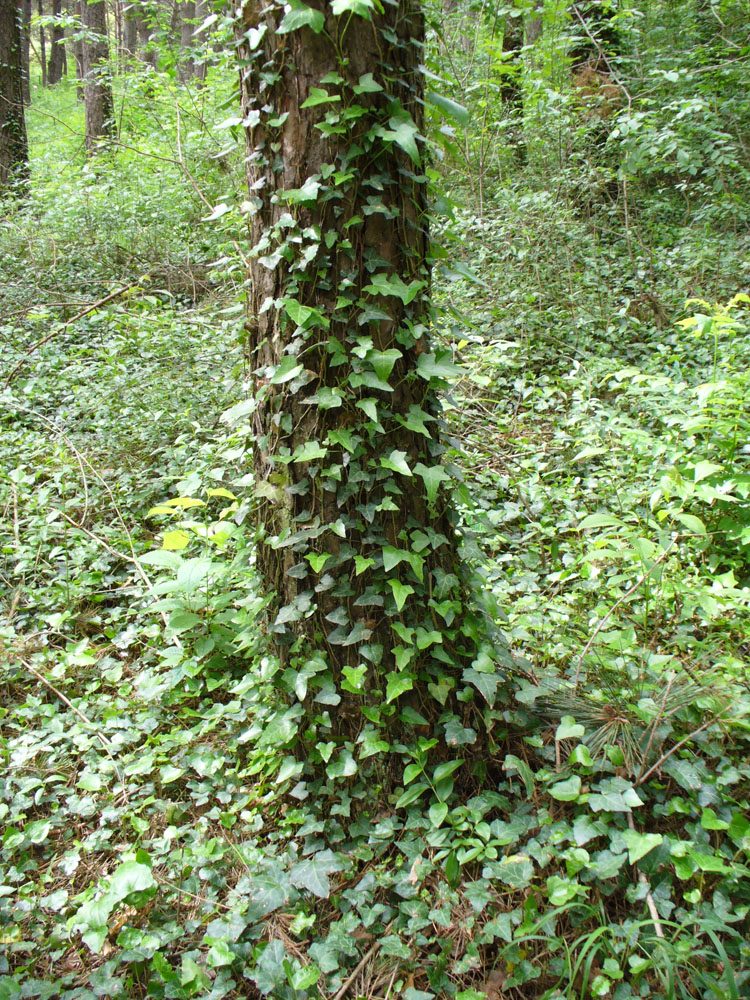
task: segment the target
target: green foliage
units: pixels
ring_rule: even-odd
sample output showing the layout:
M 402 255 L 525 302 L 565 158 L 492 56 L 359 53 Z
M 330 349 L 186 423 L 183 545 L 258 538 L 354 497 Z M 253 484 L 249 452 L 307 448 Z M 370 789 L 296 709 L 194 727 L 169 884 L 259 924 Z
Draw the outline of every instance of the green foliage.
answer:
M 735 293 L 747 276 L 745 236 L 732 227 L 729 205 L 744 206 L 742 170 L 724 172 L 721 191 L 701 165 L 677 193 L 667 185 L 684 160 L 667 149 L 671 129 L 692 164 L 705 164 L 713 133 L 724 157 L 723 115 L 744 124 L 739 62 L 678 79 L 649 76 L 660 89 L 716 87 L 710 115 L 674 117 L 657 89 L 635 133 L 615 135 L 604 153 L 562 104 L 557 122 L 606 173 L 616 147 L 638 192 L 639 210 L 628 231 L 597 194 L 582 212 L 574 149 L 554 189 L 540 154 L 522 179 L 505 148 L 485 161 L 483 215 L 454 205 L 433 290 L 447 317 L 441 343 L 420 356 L 417 379 L 451 388 L 440 396 L 452 441 L 440 464 L 416 463 L 397 444 L 381 450 L 377 463 L 395 480 L 420 478 L 432 504 L 451 486 L 465 531 L 464 555 L 479 565 L 491 615 L 510 637 L 520 670 L 511 702 L 502 699 L 491 651 L 476 641 L 459 678 L 468 718 L 449 710 L 455 687 L 448 670 L 431 679 L 430 697 L 443 708 L 444 744 L 425 731 L 414 663 L 425 649 L 438 657 L 461 606 L 447 593 L 432 595 L 446 628 L 399 619 L 420 588 L 426 542 L 417 532 L 377 552 L 394 610 L 394 663 L 383 679 L 383 697 L 348 743 L 302 732 L 299 702 L 310 698 L 322 716 L 338 709 L 327 661 L 314 649 L 281 665 L 267 634 L 255 572 L 254 506 L 277 497 L 284 478 L 258 491 L 248 471 L 254 411 L 239 347 L 245 275 L 233 246 L 244 166 L 218 121 L 228 86 L 208 81 L 199 114 L 184 105 L 178 162 L 172 72 L 164 54 L 159 74 L 122 76 L 124 141 L 153 155 L 143 160 L 124 147 L 85 166 L 73 89 L 42 95 L 38 104 L 75 131 L 30 114 L 34 179 L 27 209 L 10 209 L 0 227 L 3 356 L 12 382 L 0 395 L 1 556 L 0 996 L 125 997 L 273 996 L 285 999 L 336 995 L 366 955 L 349 995 L 476 998 L 514 993 L 550 1000 L 743 997 L 749 990 L 750 768 L 748 764 L 748 301 Z M 514 119 L 476 117 L 476 91 L 465 85 L 432 102 L 435 129 L 466 127 L 458 100 L 471 111 L 467 171 L 488 134 L 508 135 Z M 362 370 L 375 382 L 357 403 L 376 433 L 400 353 L 361 343 Z M 668 11 L 646 10 L 640 45 L 671 74 Z M 552 96 L 528 68 L 528 88 L 544 95 L 527 146 L 549 147 Z M 282 305 L 292 323 L 322 335 L 324 318 L 291 294 Z M 415 739 L 393 747 L 382 736 L 399 703 Z M 407 302 L 415 288 L 373 276 L 371 296 Z M 414 434 L 431 435 L 434 416 L 416 405 L 399 417 Z M 336 553 L 312 544 L 303 563 L 325 576 Z M 314 401 L 323 412 L 341 410 L 348 391 L 320 388 Z M 485 759 L 471 759 L 484 713 L 495 713 Z M 358 696 L 368 664 L 343 670 L 339 689 Z M 557 15 L 548 9 L 544 72 L 553 70 Z M 289 463 L 347 446 L 312 439 Z M 301 375 L 292 356 L 270 375 L 282 387 Z M 499 88 L 504 60 L 480 31 Z M 331 623 L 352 646 L 363 638 L 344 620 Z M 272 630 L 309 613 L 302 598 Z M 351 573 L 370 570 L 368 553 L 354 553 Z M 717 10 L 734 39 L 734 7 Z M 77 314 L 121 287 L 126 291 L 81 316 Z M 316 762 L 317 782 L 303 775 L 304 758 Z M 446 146 L 454 199 L 458 171 Z M 371 73 L 359 79 L 364 94 L 377 85 Z M 476 16 L 459 5 L 452 18 Z

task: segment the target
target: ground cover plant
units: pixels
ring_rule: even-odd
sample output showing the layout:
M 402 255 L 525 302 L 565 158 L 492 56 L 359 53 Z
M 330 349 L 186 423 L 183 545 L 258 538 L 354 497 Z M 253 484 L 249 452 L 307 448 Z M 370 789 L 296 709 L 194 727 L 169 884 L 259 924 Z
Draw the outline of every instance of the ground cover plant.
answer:
M 747 109 L 736 66 L 705 45 L 679 59 L 664 22 L 650 8 L 627 24 L 642 34 L 619 55 L 619 77 L 644 99 L 600 123 L 578 113 L 563 61 L 572 29 L 549 7 L 542 58 L 527 50 L 521 70 L 527 116 L 507 101 L 500 14 L 456 6 L 444 16 L 461 43 L 448 55 L 436 11 L 426 68 L 444 81 L 425 111 L 433 140 L 435 341 L 445 360 L 440 407 L 462 549 L 493 625 L 513 654 L 501 672 L 479 653 L 462 697 L 467 713 L 446 715 L 440 744 L 421 715 L 425 705 L 392 687 L 382 700 L 412 713 L 410 739 L 384 745 L 376 706 L 368 706 L 352 740 L 308 736 L 298 706 L 308 698 L 322 718 L 340 705 L 319 658 L 280 659 L 257 566 L 259 490 L 253 467 L 253 366 L 248 356 L 244 151 L 233 87 L 228 23 L 212 22 L 227 47 L 201 87 L 178 89 L 175 56 L 114 79 L 120 143 L 88 160 L 74 81 L 35 94 L 28 118 L 32 181 L 24 202 L 4 201 L 0 228 L 1 431 L 0 820 L 0 997 L 220 997 L 589 998 L 741 998 L 750 992 L 748 688 L 750 510 L 747 257 L 745 175 L 731 173 Z M 450 683 L 435 677 L 429 695 L 440 707 L 452 704 Z M 732 6 L 725 7 L 722 46 L 738 42 Z M 657 87 L 667 87 L 683 118 L 667 116 Z M 695 99 L 713 110 L 714 120 L 682 105 Z M 344 678 L 354 696 L 362 675 L 355 665 Z M 480 726 L 488 726 L 484 754 L 472 752 Z

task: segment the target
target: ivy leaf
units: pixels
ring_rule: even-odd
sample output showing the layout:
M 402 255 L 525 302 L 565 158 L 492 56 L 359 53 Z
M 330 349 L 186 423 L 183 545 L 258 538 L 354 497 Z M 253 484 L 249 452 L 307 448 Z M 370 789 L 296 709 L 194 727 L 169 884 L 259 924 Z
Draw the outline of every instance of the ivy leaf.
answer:
M 367 73 L 360 76 L 359 79 L 358 84 L 352 87 L 353 92 L 358 95 L 366 93 L 382 92 L 383 87 L 374 80 L 372 73 Z
M 622 837 L 625 844 L 628 849 L 628 859 L 630 864 L 634 864 L 656 847 L 662 843 L 663 839 L 662 835 L 658 834 L 644 834 L 635 830 L 627 829 L 622 832 Z
M 414 688 L 414 676 L 401 673 L 390 672 L 387 676 L 386 699 L 386 703 L 390 703 L 401 695 Z
M 363 411 L 373 423 L 378 423 L 377 402 L 373 397 L 368 397 L 357 401 L 356 406 L 363 410 Z
M 406 452 L 394 449 L 387 458 L 381 458 L 380 463 L 382 467 L 399 473 L 410 478 L 413 474 L 406 460 Z
M 418 128 L 409 114 L 405 109 L 401 108 L 389 119 L 389 129 L 378 128 L 375 132 L 388 141 L 394 142 L 405 151 L 415 165 L 420 166 L 420 155 L 416 142 L 416 138 L 419 134 Z
M 320 898 L 328 898 L 330 891 L 329 875 L 342 869 L 342 865 L 335 854 L 328 849 L 317 853 L 312 858 L 306 859 L 294 865 L 289 873 L 290 881 L 295 887 L 306 889 Z
M 440 483 L 451 478 L 443 466 L 439 465 L 428 467 L 420 462 L 415 465 L 414 470 L 424 481 L 428 502 L 432 506 L 435 502 L 439 489 Z
M 115 897 L 117 901 L 121 901 L 132 893 L 138 893 L 157 887 L 150 866 L 134 861 L 121 863 L 110 878 L 110 891 Z
M 350 12 L 371 21 L 371 10 L 378 9 L 382 12 L 382 7 L 379 3 L 376 9 L 376 3 L 372 0 L 333 0 L 331 5 L 333 13 L 337 16 Z
M 329 319 L 318 309 L 310 306 L 305 306 L 295 299 L 286 298 L 283 301 L 285 311 L 296 325 L 305 329 L 320 326 L 325 328 L 329 327 L 330 323 Z
M 585 726 L 576 723 L 574 717 L 566 715 L 562 717 L 561 723 L 558 726 L 555 735 L 555 739 L 559 741 L 572 738 L 579 738 L 583 736 L 585 732 Z
M 285 15 L 276 31 L 279 34 L 287 33 L 306 26 L 310 27 L 312 31 L 318 34 L 323 30 L 325 21 L 324 14 L 320 11 L 308 7 L 299 0 L 288 0 L 287 5 L 291 8 Z
M 282 384 L 289 381 L 299 375 L 303 370 L 303 365 L 290 355 L 286 355 L 275 368 L 270 379 L 270 384 L 275 385 Z
M 323 447 L 318 441 L 313 440 L 306 442 L 298 447 L 293 454 L 291 460 L 293 462 L 309 462 L 326 456 L 328 452 L 327 448 Z
M 414 588 L 409 585 L 405 585 L 397 580 L 391 579 L 387 581 L 392 589 L 397 609 L 400 613 L 403 608 L 408 596 L 415 593 Z
M 329 95 L 323 88 L 312 87 L 308 98 L 301 104 L 300 108 L 307 108 L 329 103 L 341 101 L 340 95 Z
M 550 789 L 550 795 L 555 799 L 559 801 L 574 801 L 578 798 L 581 788 L 581 780 L 579 776 L 575 775 L 565 780 L 559 781 L 552 785 Z
M 465 683 L 472 684 L 480 693 L 488 704 L 492 707 L 496 697 L 499 678 L 496 674 L 489 674 L 484 672 L 480 672 L 472 668 L 467 668 L 463 670 L 462 678 Z
M 396 349 L 390 349 L 386 351 L 377 351 L 373 350 L 368 352 L 366 359 L 373 367 L 378 378 L 386 383 L 397 360 L 402 356 L 402 352 Z
M 400 298 L 404 305 L 408 305 L 425 285 L 424 281 L 413 279 L 408 285 L 397 275 L 386 275 L 380 272 L 373 276 L 371 283 L 364 287 L 363 291 L 375 294 Z M 385 352 L 369 352 L 373 354 L 380 353 L 387 355 L 391 355 L 395 349 Z M 396 351 L 397 356 L 401 357 L 401 352 Z
M 316 178 L 312 177 L 307 179 L 301 188 L 295 189 L 290 189 L 280 192 L 281 196 L 290 204 L 300 204 L 315 201 L 322 185 Z
M 423 379 L 428 380 L 434 377 L 439 378 L 452 378 L 462 374 L 463 369 L 450 360 L 451 355 L 449 351 L 439 351 L 435 353 L 425 353 L 420 355 L 417 360 L 417 372 Z

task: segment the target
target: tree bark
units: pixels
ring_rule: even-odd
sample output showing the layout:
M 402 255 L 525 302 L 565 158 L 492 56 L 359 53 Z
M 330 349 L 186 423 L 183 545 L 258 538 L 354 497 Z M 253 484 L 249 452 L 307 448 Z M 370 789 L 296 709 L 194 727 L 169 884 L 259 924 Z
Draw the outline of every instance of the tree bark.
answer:
M 66 68 L 66 54 L 64 37 L 64 30 L 61 26 L 55 25 L 50 29 L 50 52 L 48 64 L 47 79 L 48 85 L 52 86 L 61 81 Z M 52 0 L 52 13 L 54 17 L 60 17 L 62 13 L 62 0 Z
M 76 74 L 77 84 L 76 91 L 77 99 L 80 103 L 84 101 L 84 95 L 86 71 L 86 51 L 82 37 L 74 37 L 73 46 L 73 51 L 76 68 Z M 84 0 L 72 0 L 75 12 L 80 21 L 82 26 L 85 26 Z
M 199 45 L 199 54 L 196 60 L 194 56 L 194 78 L 197 84 L 203 84 L 206 78 L 207 66 L 206 58 L 207 54 L 207 48 L 205 34 L 200 34 L 197 39 L 193 36 L 193 46 Z M 193 32 L 199 28 L 207 15 L 206 0 L 195 0 L 195 18 L 196 22 L 193 29 Z
M 184 83 L 192 79 L 195 74 L 195 65 L 193 55 L 193 33 L 195 29 L 195 22 L 196 7 L 195 0 L 184 0 L 179 6 L 180 22 L 180 49 L 178 71 L 179 79 Z
M 44 27 L 40 22 L 39 29 L 40 51 L 40 60 L 42 79 L 42 86 L 46 88 L 48 81 L 46 51 L 46 39 Z M 40 18 L 44 16 L 43 4 L 43 0 L 38 0 L 38 13 Z
M 86 41 L 84 48 L 85 78 L 84 96 L 85 102 L 86 140 L 87 153 L 90 155 L 98 149 L 100 141 L 112 136 L 114 132 L 114 110 L 109 65 L 109 48 L 107 36 L 105 0 L 84 0 L 83 5 L 84 24 L 91 33 L 96 36 L 93 40 Z
M 14 181 L 24 181 L 28 179 L 28 147 L 24 113 L 22 39 L 22 10 L 17 0 L 0 0 L 0 191 Z
M 442 486 L 439 389 L 451 365 L 429 342 L 426 183 L 418 144 L 423 120 L 422 46 L 423 18 L 418 0 L 400 0 L 377 14 L 374 4 L 359 4 L 368 16 L 345 13 L 337 17 L 326 0 L 312 0 L 301 12 L 308 26 L 262 0 L 245 2 L 238 27 L 242 110 L 247 139 L 250 228 L 253 245 L 247 345 L 254 372 L 253 438 L 261 536 L 256 563 L 271 601 L 269 624 L 292 695 L 303 701 L 314 731 L 329 731 L 340 744 L 362 732 L 366 721 L 395 738 L 410 719 L 432 725 L 441 714 L 469 711 L 453 703 L 465 625 L 456 530 Z
M 134 59 L 137 55 L 137 47 L 138 43 L 136 11 L 133 3 L 129 3 L 126 7 L 124 13 L 124 48 L 127 55 L 130 59 Z
M 30 74 L 30 51 L 31 29 L 32 0 L 21 0 L 22 8 L 22 52 L 23 74 L 23 95 L 24 103 L 28 105 L 31 103 Z

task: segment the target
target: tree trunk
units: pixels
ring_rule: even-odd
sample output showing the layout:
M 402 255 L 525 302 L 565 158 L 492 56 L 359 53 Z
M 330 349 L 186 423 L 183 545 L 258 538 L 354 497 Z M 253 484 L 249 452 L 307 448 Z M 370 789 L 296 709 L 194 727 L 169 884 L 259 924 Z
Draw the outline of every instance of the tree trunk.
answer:
M 136 7 L 135 17 L 137 28 L 137 32 L 140 45 L 140 59 L 155 68 L 158 66 L 158 53 L 155 47 L 151 41 L 151 30 L 149 22 Z
M 131 3 L 126 6 L 124 13 L 124 48 L 128 58 L 133 59 L 136 57 L 138 40 L 137 31 L 137 19 L 134 5 Z
M 51 28 L 50 35 L 50 53 L 48 65 L 47 80 L 50 86 L 57 84 L 62 79 L 66 64 L 66 55 L 64 37 L 64 29 L 56 25 Z M 62 13 L 62 0 L 52 0 L 52 13 L 54 17 L 60 17 Z
M 39 29 L 40 51 L 40 62 L 42 78 L 42 86 L 46 88 L 48 81 L 46 51 L 46 40 L 45 31 L 43 26 L 40 22 Z M 38 0 L 38 13 L 40 18 L 44 16 L 43 4 L 43 0 Z
M 73 44 L 73 50 L 76 67 L 77 88 L 76 89 L 77 101 L 84 102 L 84 89 L 86 73 L 86 50 L 83 41 L 81 37 L 75 37 Z M 76 14 L 80 21 L 82 26 L 85 26 L 84 7 L 84 0 L 73 0 L 74 8 Z
M 0 0 L 0 191 L 13 181 L 24 181 L 28 179 L 28 148 L 24 114 L 22 39 L 22 10 L 17 0 Z
M 195 29 L 195 19 L 196 7 L 195 0 L 184 0 L 179 6 L 180 22 L 180 48 L 178 68 L 179 79 L 184 83 L 192 79 L 195 73 L 195 65 L 193 55 L 193 33 Z
M 206 39 L 204 34 L 200 34 L 197 39 L 193 37 L 193 46 L 198 45 L 200 48 L 197 60 L 194 56 L 194 78 L 197 84 L 204 84 L 206 77 L 207 65 L 206 61 L 207 51 Z M 206 0 L 195 0 L 195 17 L 196 21 L 193 31 L 197 30 L 201 25 L 207 15 Z
M 21 0 L 22 8 L 22 48 L 23 80 L 23 95 L 24 103 L 28 105 L 31 103 L 30 74 L 30 54 L 31 24 L 32 4 L 31 0 Z
M 300 700 L 310 726 L 301 744 L 313 766 L 320 763 L 312 733 L 328 733 L 343 749 L 366 730 L 396 740 L 411 723 L 427 726 L 473 715 L 472 690 L 462 699 L 461 671 L 476 655 L 477 619 L 462 602 L 457 534 L 441 482 L 449 477 L 441 462 L 438 390 L 451 370 L 449 352 L 436 351 L 427 340 L 429 275 L 425 177 L 421 160 L 423 18 L 418 0 L 399 0 L 378 14 L 373 3 L 352 0 L 338 17 L 324 0 L 283 11 L 260 0 L 249 0 L 242 8 L 238 34 L 253 250 L 247 344 L 255 376 L 254 447 L 261 536 L 256 563 L 271 601 L 269 623 L 282 662 L 281 687 Z
M 84 22 L 89 32 L 94 34 L 97 38 L 85 42 L 85 92 L 86 148 L 89 155 L 96 151 L 101 140 L 112 136 L 114 131 L 114 112 L 109 65 L 109 49 L 107 36 L 105 0 L 84 0 L 83 6 Z

